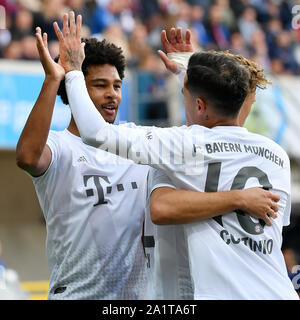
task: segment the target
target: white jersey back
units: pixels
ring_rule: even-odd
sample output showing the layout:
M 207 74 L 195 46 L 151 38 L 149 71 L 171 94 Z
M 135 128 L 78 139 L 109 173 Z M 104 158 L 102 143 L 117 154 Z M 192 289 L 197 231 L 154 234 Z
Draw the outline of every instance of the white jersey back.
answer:
M 212 129 L 203 128 L 203 141 L 202 150 L 204 157 L 203 170 L 200 176 L 194 175 L 184 175 L 179 171 L 166 172 L 178 188 L 192 189 L 202 191 L 218 191 L 247 188 L 261 186 L 279 193 L 281 198 L 279 202 L 279 216 L 270 227 L 242 212 L 229 213 L 216 218 L 188 224 L 185 227 L 189 250 L 191 271 L 194 283 L 195 299 L 299 299 L 287 274 L 285 263 L 281 251 L 283 225 L 289 224 L 290 210 L 290 166 L 288 157 L 281 147 L 272 141 L 260 135 L 249 133 L 246 128 L 236 127 L 216 127 Z M 190 129 L 192 134 L 196 135 L 199 130 L 199 126 L 194 126 Z
M 84 144 L 79 137 L 72 135 L 67 129 L 62 132 L 50 131 L 47 143 L 52 151 L 52 161 L 48 169 L 41 177 L 33 178 L 34 183 L 39 200 L 47 224 L 47 254 L 51 273 L 49 293 L 49 299 L 136 299 L 143 298 L 145 283 L 145 257 L 141 239 L 144 216 L 144 200 L 145 186 L 148 169 L 146 166 L 139 166 L 128 160 L 124 160 L 121 164 L 116 164 L 116 156 Z
M 163 153 L 158 147 L 156 157 L 160 160 L 151 165 L 163 171 L 169 177 L 169 184 L 177 188 L 211 192 L 254 187 L 259 186 L 269 189 L 279 194 L 281 198 L 279 202 L 279 216 L 270 227 L 242 212 L 229 213 L 215 218 L 184 225 L 189 252 L 190 265 L 194 288 L 194 299 L 299 299 L 287 274 L 285 263 L 281 252 L 282 236 L 282 227 L 289 224 L 291 204 L 290 191 L 290 169 L 289 158 L 283 149 L 271 140 L 260 135 L 249 133 L 246 128 L 236 127 L 217 127 L 210 129 L 195 125 L 190 127 L 171 128 L 164 130 L 154 128 L 146 134 L 152 134 L 152 140 L 167 141 L 168 136 L 172 135 L 180 146 L 180 137 L 184 137 L 185 145 L 183 149 L 175 146 L 170 149 L 173 153 L 173 161 L 164 161 Z M 168 231 L 163 235 L 158 236 L 158 232 L 163 233 L 163 226 L 158 226 L 154 234 L 158 239 L 165 237 L 172 243 L 172 234 Z M 152 185 L 148 186 L 148 190 L 161 186 L 168 185 L 166 177 L 161 176 L 161 182 L 158 178 Z M 160 250 L 161 257 L 156 259 L 156 263 L 166 262 L 165 254 L 170 257 L 169 250 Z M 176 164 L 174 160 L 181 151 L 183 156 L 194 153 L 194 157 L 186 156 L 181 164 Z M 175 255 L 173 260 L 168 260 L 168 265 L 178 265 Z M 192 170 L 197 163 L 197 170 Z M 197 141 L 196 145 L 191 143 Z

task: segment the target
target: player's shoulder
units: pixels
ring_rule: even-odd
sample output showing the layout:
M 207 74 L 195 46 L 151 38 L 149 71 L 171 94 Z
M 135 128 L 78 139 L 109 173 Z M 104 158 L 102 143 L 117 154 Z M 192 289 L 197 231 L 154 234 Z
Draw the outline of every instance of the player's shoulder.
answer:
M 281 146 L 276 142 L 270 138 L 260 134 L 256 133 L 249 132 L 256 141 L 263 143 L 271 149 L 275 151 L 288 159 L 289 159 L 289 157 L 287 153 L 283 148 L 282 146 Z
M 51 130 L 50 130 L 48 135 L 48 139 L 51 138 L 49 139 L 54 139 L 59 140 L 63 138 L 65 135 L 66 137 L 66 130 L 61 131 Z

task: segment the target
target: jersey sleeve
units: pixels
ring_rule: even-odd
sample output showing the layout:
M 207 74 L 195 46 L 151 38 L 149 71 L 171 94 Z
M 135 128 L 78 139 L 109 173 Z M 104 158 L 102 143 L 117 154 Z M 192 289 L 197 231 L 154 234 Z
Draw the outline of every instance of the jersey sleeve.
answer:
M 162 187 L 168 187 L 176 189 L 175 185 L 172 182 L 168 176 L 164 173 L 158 170 L 151 168 L 149 171 L 147 181 L 147 200 L 150 200 L 151 193 L 156 189 Z
M 71 71 L 66 74 L 66 87 L 71 109 L 83 142 L 90 145 L 112 153 L 127 159 L 131 159 L 138 164 L 145 164 L 164 171 L 174 171 L 174 165 L 181 166 L 198 164 L 201 155 L 197 158 L 193 152 L 197 143 L 193 139 L 201 139 L 201 135 L 186 134 L 188 130 L 186 126 L 179 127 L 163 128 L 153 127 L 114 125 L 107 123 L 95 107 L 89 96 L 84 79 L 83 73 L 78 71 Z
M 35 177 L 31 176 L 32 179 L 36 182 L 38 182 L 45 179 L 48 175 L 48 173 L 55 164 L 57 161 L 61 152 L 61 147 L 59 141 L 59 140 L 57 137 L 57 133 L 53 131 L 50 131 L 48 137 L 46 144 L 47 144 L 50 149 L 51 153 L 51 161 L 47 169 L 41 176 Z

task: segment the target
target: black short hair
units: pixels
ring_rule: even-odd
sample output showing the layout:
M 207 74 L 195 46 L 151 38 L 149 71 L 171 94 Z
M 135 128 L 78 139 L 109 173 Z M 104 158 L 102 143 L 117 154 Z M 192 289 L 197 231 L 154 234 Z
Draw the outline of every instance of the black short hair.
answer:
M 88 74 L 88 70 L 89 66 L 92 66 L 108 64 L 115 66 L 118 72 L 120 79 L 124 79 L 125 67 L 125 58 L 122 49 L 113 44 L 108 42 L 104 39 L 105 40 L 100 41 L 95 38 L 91 38 L 87 39 L 82 39 L 82 42 L 85 42 L 85 58 L 82 64 L 82 71 L 85 76 Z M 60 84 L 57 94 L 61 99 L 64 104 L 69 104 L 65 86 L 65 80 L 63 79 Z M 56 62 L 59 60 L 59 56 L 54 59 Z
M 233 58 L 228 56 L 224 52 L 208 51 L 206 52 L 199 52 L 195 53 L 190 57 L 188 65 L 186 86 L 190 93 L 201 97 L 211 105 L 218 114 L 227 117 L 236 117 L 249 91 L 249 84 L 250 74 L 248 70 Z

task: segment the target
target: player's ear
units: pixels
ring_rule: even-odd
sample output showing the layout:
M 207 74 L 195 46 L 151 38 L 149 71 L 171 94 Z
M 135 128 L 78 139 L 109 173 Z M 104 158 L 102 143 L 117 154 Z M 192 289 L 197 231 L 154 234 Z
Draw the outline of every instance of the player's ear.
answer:
M 196 99 L 197 109 L 200 115 L 203 115 L 206 111 L 207 107 L 207 103 L 206 102 L 203 98 L 199 97 Z

